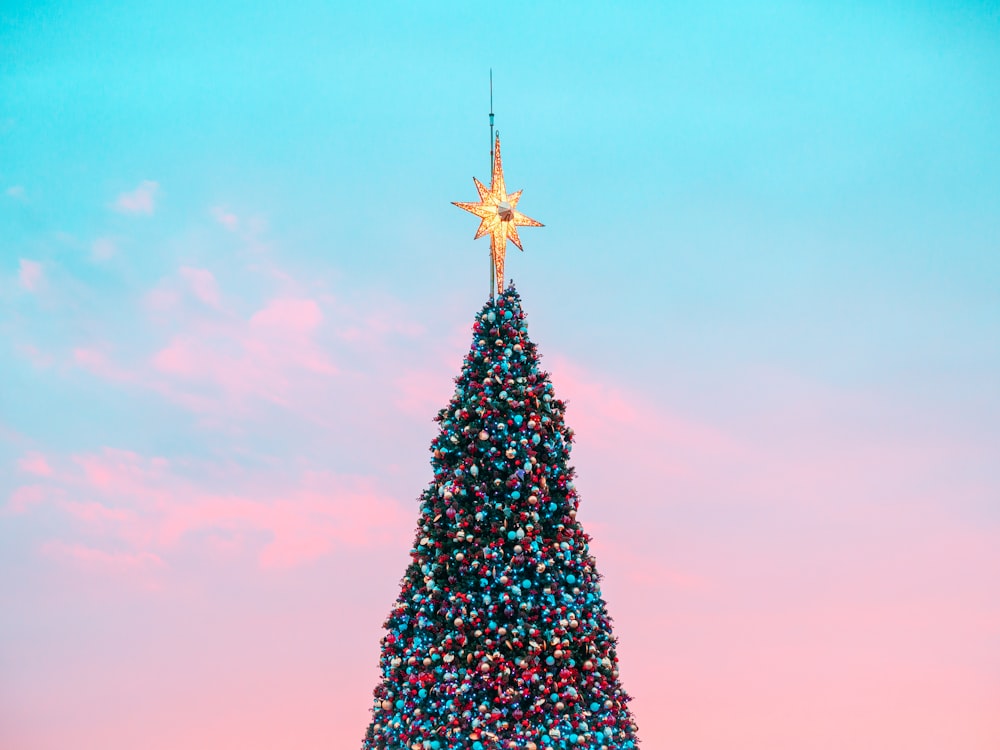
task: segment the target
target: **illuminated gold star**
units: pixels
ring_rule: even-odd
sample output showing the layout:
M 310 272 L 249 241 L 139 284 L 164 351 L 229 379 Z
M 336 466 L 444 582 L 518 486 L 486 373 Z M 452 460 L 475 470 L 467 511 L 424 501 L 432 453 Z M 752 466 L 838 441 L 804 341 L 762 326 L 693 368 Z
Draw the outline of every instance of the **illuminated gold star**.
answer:
M 520 191 L 507 195 L 502 168 L 499 134 L 496 136 L 491 184 L 489 189 L 473 177 L 480 199 L 479 203 L 463 202 L 454 202 L 455 205 L 481 218 L 481 223 L 473 239 L 477 239 L 487 234 L 490 234 L 491 256 L 495 274 L 496 288 L 498 292 L 503 291 L 503 285 L 506 244 L 508 239 L 523 252 L 523 248 L 516 227 L 521 226 L 545 226 L 541 223 L 515 210 L 521 195 Z

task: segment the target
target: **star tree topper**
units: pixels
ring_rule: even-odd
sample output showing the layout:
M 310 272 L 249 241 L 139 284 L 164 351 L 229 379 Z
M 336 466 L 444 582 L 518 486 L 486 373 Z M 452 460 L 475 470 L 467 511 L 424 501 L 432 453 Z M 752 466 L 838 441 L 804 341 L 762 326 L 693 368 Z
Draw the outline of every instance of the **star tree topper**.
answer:
M 517 230 L 517 226 L 544 226 L 543 224 L 515 210 L 522 193 L 521 189 L 509 195 L 506 191 L 501 160 L 500 139 L 498 133 L 495 143 L 491 183 L 489 190 L 477 179 L 473 177 L 480 199 L 479 203 L 453 202 L 453 204 L 481 218 L 481 223 L 473 239 L 477 239 L 487 234 L 490 235 L 491 258 L 495 276 L 496 289 L 499 294 L 503 289 L 503 285 L 506 244 L 508 239 L 523 252 L 523 248 Z

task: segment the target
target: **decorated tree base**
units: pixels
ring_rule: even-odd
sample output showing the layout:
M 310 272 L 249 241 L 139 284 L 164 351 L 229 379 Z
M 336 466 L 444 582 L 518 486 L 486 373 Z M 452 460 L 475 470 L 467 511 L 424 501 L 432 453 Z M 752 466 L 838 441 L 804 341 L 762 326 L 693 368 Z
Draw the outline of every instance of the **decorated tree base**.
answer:
M 450 403 L 437 416 L 441 431 L 432 443 L 434 480 L 423 494 L 415 542 L 395 607 L 387 618 L 380 662 L 382 679 L 374 691 L 373 715 L 363 743 L 364 750 L 498 750 L 505 747 L 532 750 L 626 750 L 637 747 L 636 730 L 628 707 L 629 697 L 620 684 L 615 643 L 588 538 L 577 519 L 578 498 L 568 460 L 573 433 L 564 423 L 564 404 L 555 397 L 549 375 L 540 369 L 535 345 L 529 339 L 519 296 L 512 286 L 485 305 L 473 324 L 473 341 Z

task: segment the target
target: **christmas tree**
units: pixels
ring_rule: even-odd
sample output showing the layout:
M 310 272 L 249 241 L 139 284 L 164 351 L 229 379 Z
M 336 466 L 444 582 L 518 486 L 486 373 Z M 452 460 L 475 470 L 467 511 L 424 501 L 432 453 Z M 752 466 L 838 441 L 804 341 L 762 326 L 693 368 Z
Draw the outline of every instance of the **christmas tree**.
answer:
M 574 432 L 564 424 L 564 403 L 555 397 L 549 375 L 541 369 L 535 345 L 530 341 L 519 294 L 511 287 L 484 306 L 473 324 L 473 341 L 450 403 L 436 417 L 441 429 L 432 444 L 433 481 L 422 496 L 418 532 L 396 604 L 386 622 L 381 655 L 382 681 L 375 690 L 373 717 L 364 742 L 365 750 L 497 749 L 501 748 L 621 750 L 638 746 L 626 694 L 619 681 L 615 643 L 588 537 L 577 520 L 578 498 L 568 460 Z
M 482 218 L 476 237 L 491 235 L 491 297 L 473 323 L 473 339 L 449 405 L 436 416 L 441 428 L 431 447 L 434 479 L 422 496 L 417 533 L 397 602 L 386 622 L 380 661 L 382 679 L 374 692 L 373 716 L 364 740 L 363 750 L 564 750 L 628 750 L 637 747 L 636 730 L 619 677 L 614 639 L 588 537 L 577 520 L 578 499 L 568 458 L 574 433 L 564 423 L 565 404 L 555 397 L 549 375 L 541 369 L 535 345 L 530 341 L 520 298 L 512 286 L 502 292 L 506 240 L 521 248 L 517 226 L 543 226 L 516 209 L 522 191 L 506 194 L 498 135 L 491 155 L 492 179 L 490 189 L 475 180 L 480 202 L 455 204 Z

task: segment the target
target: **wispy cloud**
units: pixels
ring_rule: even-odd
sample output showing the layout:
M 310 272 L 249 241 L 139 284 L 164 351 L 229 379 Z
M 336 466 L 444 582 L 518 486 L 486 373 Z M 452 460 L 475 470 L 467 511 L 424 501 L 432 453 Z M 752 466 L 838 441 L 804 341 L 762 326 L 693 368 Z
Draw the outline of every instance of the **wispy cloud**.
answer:
M 33 452 L 25 455 L 18 460 L 18 466 L 22 472 L 38 476 L 50 476 L 53 472 L 44 455 L 37 452 Z
M 232 466 L 199 465 L 196 474 L 184 473 L 166 459 L 107 447 L 97 453 L 78 454 L 59 464 L 68 468 L 45 475 L 51 485 L 26 485 L 17 489 L 7 503 L 11 512 L 22 514 L 46 502 L 77 524 L 78 536 L 48 541 L 42 551 L 72 561 L 121 565 L 166 565 L 173 551 L 183 540 L 203 540 L 209 552 L 216 547 L 212 539 L 225 538 L 230 549 L 244 549 L 254 554 L 261 568 L 291 568 L 322 557 L 339 547 L 353 548 L 405 543 L 411 523 L 394 499 L 383 492 L 372 478 L 307 469 L 293 477 L 280 477 Z
M 236 231 L 240 224 L 238 216 L 234 213 L 222 207 L 214 207 L 211 211 L 212 215 L 218 223 L 230 231 Z
M 155 393 L 197 415 L 203 424 L 229 424 L 277 406 L 310 422 L 331 425 L 341 421 L 363 401 L 377 401 L 378 388 L 392 388 L 391 381 L 412 370 L 413 359 L 426 355 L 423 347 L 413 346 L 426 332 L 398 300 L 385 295 L 373 296 L 351 292 L 341 299 L 326 292 L 322 284 L 301 282 L 286 272 L 267 269 L 263 276 L 276 289 L 248 310 L 246 295 L 229 294 L 221 280 L 208 268 L 184 264 L 141 297 L 138 324 L 145 330 L 141 338 L 111 335 L 102 341 L 89 340 L 71 350 L 71 363 L 114 384 L 130 383 L 136 389 Z M 344 387 L 354 389 L 351 399 L 341 390 L 329 388 L 330 378 L 347 377 Z M 447 386 L 450 369 L 459 358 L 451 357 L 441 371 L 439 380 Z M 376 361 L 385 364 L 375 369 L 384 376 L 360 376 Z M 389 344 L 402 340 L 406 356 Z M 410 385 L 409 401 L 418 397 Z
M 113 362 L 104 350 L 93 347 L 78 347 L 73 349 L 72 354 L 73 362 L 79 367 L 101 378 L 118 383 L 134 381 L 135 377 L 133 373 Z
M 134 190 L 120 194 L 113 204 L 114 209 L 121 213 L 151 215 L 155 212 L 156 200 L 159 190 L 159 184 L 154 181 L 145 180 Z
M 25 197 L 25 190 L 23 186 L 19 185 L 12 185 L 4 191 L 6 196 L 16 200 L 23 200 Z
M 182 267 L 179 272 L 181 276 L 188 284 L 191 291 L 198 300 L 207 305 L 218 308 L 220 304 L 219 290 L 214 275 L 206 269 L 187 267 Z
M 36 484 L 15 487 L 7 499 L 5 509 L 8 513 L 17 514 L 23 514 L 33 507 L 42 503 L 49 495 L 48 490 L 44 485 Z
M 41 549 L 42 555 L 87 566 L 134 569 L 151 567 L 156 568 L 164 568 L 164 562 L 158 555 L 148 552 L 138 552 L 108 551 L 78 543 L 69 543 L 57 540 L 52 540 L 44 544 Z
M 422 336 L 426 331 L 424 325 L 405 314 L 398 303 L 391 299 L 382 299 L 376 310 L 361 310 L 338 328 L 337 334 L 342 340 L 368 346 L 378 345 L 391 335 L 399 335 L 410 338 Z
M 19 281 L 22 287 L 30 291 L 37 291 L 44 282 L 44 269 L 41 263 L 32 260 L 21 258 L 19 264 Z
M 323 321 L 323 313 L 314 299 L 274 299 L 245 320 L 233 317 L 220 322 L 202 322 L 196 329 L 175 334 L 167 344 L 153 354 L 150 360 L 153 369 L 159 376 L 159 388 L 166 395 L 197 411 L 207 410 L 214 412 L 228 404 L 245 402 L 249 398 L 259 398 L 276 403 L 288 405 L 304 383 L 303 378 L 336 376 L 338 369 L 315 336 Z M 203 399 L 206 386 L 217 395 L 212 399 Z M 208 296 L 210 291 L 202 288 L 202 295 Z

